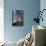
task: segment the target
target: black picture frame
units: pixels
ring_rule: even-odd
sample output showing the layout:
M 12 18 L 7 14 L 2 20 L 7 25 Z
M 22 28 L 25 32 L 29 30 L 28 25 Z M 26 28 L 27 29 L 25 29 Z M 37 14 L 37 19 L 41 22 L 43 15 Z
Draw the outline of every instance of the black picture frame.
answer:
M 12 26 L 23 26 L 24 22 L 24 10 L 12 10 Z

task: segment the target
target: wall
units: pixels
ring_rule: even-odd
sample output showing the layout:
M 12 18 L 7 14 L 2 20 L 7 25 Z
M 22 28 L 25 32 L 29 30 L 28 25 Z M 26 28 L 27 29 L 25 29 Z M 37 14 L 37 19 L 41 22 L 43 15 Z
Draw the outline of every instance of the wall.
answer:
M 43 23 L 41 20 L 40 25 L 41 25 L 46 27 L 46 19 L 45 21 L 46 17 L 46 11 L 44 11 L 42 16 L 43 18 Z M 41 11 L 44 9 L 46 9 L 46 0 L 41 0 L 40 3 L 40 7 Z
M 0 42 L 3 42 L 4 40 L 4 7 L 3 9 L 4 5 L 4 1 L 3 3 L 4 0 L 0 0 Z
M 32 21 L 34 17 L 36 17 L 35 11 L 36 12 L 40 10 L 40 0 L 4 0 L 5 3 L 3 4 L 5 5 L 4 10 L 4 39 L 8 41 L 17 41 L 21 38 L 25 36 L 30 30 L 31 32 L 32 25 Z M 13 27 L 12 24 L 12 10 L 14 9 L 18 10 L 19 9 L 24 10 L 24 26 L 20 27 L 15 27 L 17 26 Z

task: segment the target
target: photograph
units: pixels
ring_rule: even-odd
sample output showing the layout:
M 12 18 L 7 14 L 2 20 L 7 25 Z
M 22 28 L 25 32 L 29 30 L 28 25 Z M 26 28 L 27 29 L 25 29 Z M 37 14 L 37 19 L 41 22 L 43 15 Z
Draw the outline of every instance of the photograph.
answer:
M 15 26 L 23 26 L 24 20 L 24 11 L 22 10 L 12 10 L 12 25 Z

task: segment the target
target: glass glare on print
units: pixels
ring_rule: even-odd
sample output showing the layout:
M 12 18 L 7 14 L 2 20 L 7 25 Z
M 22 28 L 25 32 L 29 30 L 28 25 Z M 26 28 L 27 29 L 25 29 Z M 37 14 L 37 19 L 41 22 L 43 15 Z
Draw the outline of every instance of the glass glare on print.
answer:
M 23 26 L 24 20 L 24 11 L 22 10 L 12 10 L 12 25 L 15 26 Z

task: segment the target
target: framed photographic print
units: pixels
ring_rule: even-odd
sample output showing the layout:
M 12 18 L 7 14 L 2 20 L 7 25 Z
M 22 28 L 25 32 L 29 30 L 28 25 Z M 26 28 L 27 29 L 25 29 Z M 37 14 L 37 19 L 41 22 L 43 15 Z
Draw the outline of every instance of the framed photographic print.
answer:
M 15 26 L 23 26 L 24 20 L 24 11 L 22 10 L 12 10 L 12 25 Z

